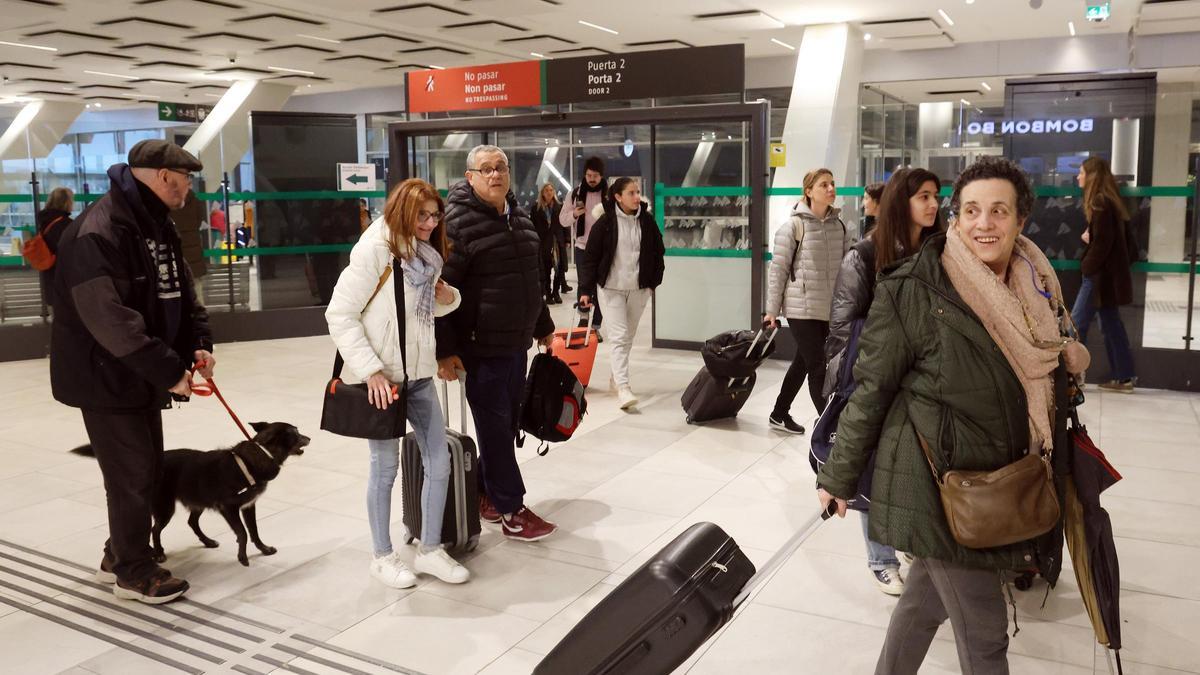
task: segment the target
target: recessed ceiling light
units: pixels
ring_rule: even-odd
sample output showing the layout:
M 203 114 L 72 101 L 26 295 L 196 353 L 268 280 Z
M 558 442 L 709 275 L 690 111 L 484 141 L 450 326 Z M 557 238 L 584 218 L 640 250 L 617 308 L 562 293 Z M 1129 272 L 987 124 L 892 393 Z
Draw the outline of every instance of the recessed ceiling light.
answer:
M 971 104 L 968 100 L 964 99 L 960 99 L 960 102 L 964 105 L 970 106 Z
M 1073 21 L 1068 21 L 1068 24 L 1069 32 L 1072 37 L 1076 36 L 1076 30 Z
M 221 97 L 222 99 L 222 95 L 208 93 L 203 94 L 207 97 L 220 99 Z
M 162 98 L 158 95 L 148 94 L 119 94 L 124 97 L 137 99 L 144 98 Z
M 294 73 L 305 75 L 314 75 L 315 73 L 311 71 L 275 66 L 267 66 L 268 70 L 283 72 Z
M 130 80 L 135 80 L 139 77 L 126 75 L 111 73 L 100 71 L 85 70 L 84 72 L 88 74 L 118 78 Z
M 606 32 L 615 35 L 619 35 L 618 31 L 592 23 L 583 20 L 579 20 L 578 23 L 582 25 Z
M 0 45 L 33 49 L 47 51 L 58 52 L 57 48 L 45 46 L 11 42 L 0 41 Z
M 794 51 L 795 47 L 789 44 L 779 40 L 775 38 L 771 38 L 771 42 L 788 49 Z
M 98 108 L 102 107 L 102 104 L 98 102 L 93 105 Z
M 537 58 L 544 58 L 546 57 L 542 54 L 535 52 L 530 52 L 530 55 Z
M 330 43 L 339 44 L 343 41 L 334 39 L 326 38 L 312 35 L 304 34 L 296 34 L 296 36 L 308 39 Z
M 863 37 L 864 41 L 870 41 L 872 38 L 872 34 L 870 33 L 864 33 Z
M 966 4 L 970 5 L 973 4 L 974 4 L 975 0 L 965 0 Z
M 61 87 L 62 90 L 67 91 L 72 91 L 75 89 L 72 87 Z
M 991 92 L 992 88 L 987 82 L 981 81 L 981 86 L 986 90 Z
M 954 22 L 944 10 L 939 8 L 937 11 L 940 16 L 946 21 L 949 26 L 955 26 Z
M 442 66 L 430 64 L 427 66 L 432 69 L 443 70 L 447 69 L 446 68 Z

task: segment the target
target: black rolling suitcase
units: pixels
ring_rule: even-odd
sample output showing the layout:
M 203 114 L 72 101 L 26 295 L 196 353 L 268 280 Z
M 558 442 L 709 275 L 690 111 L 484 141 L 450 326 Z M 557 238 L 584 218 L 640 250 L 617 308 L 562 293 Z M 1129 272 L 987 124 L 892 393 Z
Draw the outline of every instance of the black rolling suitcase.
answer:
M 778 327 L 774 327 L 769 334 L 765 334 L 765 327 L 758 331 L 738 363 L 726 363 L 727 370 L 747 373 L 743 378 L 715 377 L 707 366 L 700 370 L 682 394 L 681 403 L 686 414 L 688 423 L 699 423 L 736 416 L 749 398 L 756 382 L 756 375 L 753 371 L 771 352 Z
M 766 581 L 817 528 L 830 514 L 830 510 L 817 515 L 758 571 L 730 536 L 714 523 L 696 523 L 644 564 L 589 612 L 536 667 L 533 675 L 669 675 L 734 616 L 735 611 L 756 588 Z
M 448 551 L 472 551 L 477 545 L 481 530 L 478 491 L 478 449 L 474 440 L 467 434 L 465 385 L 460 384 L 460 432 L 449 428 L 448 386 L 442 381 L 442 402 L 447 424 L 448 450 L 451 456 L 451 472 L 442 529 L 442 539 Z M 410 544 L 419 539 L 421 534 L 421 495 L 424 479 L 423 465 L 419 446 L 414 434 L 410 432 L 403 438 L 401 453 L 403 520 L 407 533 L 405 543 Z

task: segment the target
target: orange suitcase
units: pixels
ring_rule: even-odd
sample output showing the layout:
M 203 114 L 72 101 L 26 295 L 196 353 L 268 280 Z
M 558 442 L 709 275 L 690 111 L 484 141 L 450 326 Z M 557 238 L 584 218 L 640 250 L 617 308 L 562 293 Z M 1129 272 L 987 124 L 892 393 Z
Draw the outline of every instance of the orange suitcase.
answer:
M 592 328 L 593 310 L 588 313 L 588 324 L 586 328 L 572 327 L 555 331 L 551 344 L 550 350 L 551 354 L 564 361 L 570 368 L 582 385 L 586 388 L 589 384 L 595 360 L 598 342 L 596 330 Z

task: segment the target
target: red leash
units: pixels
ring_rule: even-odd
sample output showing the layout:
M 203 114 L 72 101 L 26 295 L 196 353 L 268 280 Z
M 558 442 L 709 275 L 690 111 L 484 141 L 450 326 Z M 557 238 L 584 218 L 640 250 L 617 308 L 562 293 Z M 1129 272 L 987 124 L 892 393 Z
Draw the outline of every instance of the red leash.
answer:
M 193 383 L 191 386 L 191 393 L 204 397 L 215 395 L 228 412 L 239 429 L 249 441 L 253 441 L 253 437 L 248 432 L 236 414 L 232 409 L 223 396 L 212 378 L 204 377 L 206 384 L 201 384 Z M 197 369 L 201 368 L 207 363 L 203 361 L 194 365 L 190 372 L 193 378 Z

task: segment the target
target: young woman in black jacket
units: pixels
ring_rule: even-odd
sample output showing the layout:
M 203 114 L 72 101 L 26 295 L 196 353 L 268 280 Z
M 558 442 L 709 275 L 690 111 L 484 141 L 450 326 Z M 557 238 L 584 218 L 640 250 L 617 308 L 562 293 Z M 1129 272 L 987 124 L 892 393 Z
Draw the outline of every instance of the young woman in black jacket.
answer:
M 580 307 L 587 309 L 597 297 L 606 321 L 608 337 L 612 344 L 612 381 L 622 409 L 627 410 L 636 405 L 637 399 L 631 388 L 629 374 L 629 355 L 640 319 L 654 288 L 661 284 L 665 268 L 665 249 L 662 236 L 657 224 L 641 197 L 640 187 L 634 179 L 624 177 L 616 180 L 610 190 L 612 200 L 592 228 L 580 269 Z
M 565 265 L 561 265 L 561 244 L 565 236 L 565 230 L 559 223 L 562 205 L 552 184 L 547 182 L 542 187 L 537 200 L 530 208 L 532 222 L 540 238 L 541 274 L 540 278 L 547 305 L 560 304 L 562 302 L 559 291 L 565 287 Z
M 832 394 L 837 382 L 836 374 L 846 356 L 844 352 L 855 321 L 866 318 L 873 299 L 876 279 L 884 269 L 916 252 L 925 238 L 943 230 L 939 210 L 940 181 L 936 175 L 923 168 L 898 170 L 887 183 L 879 198 L 874 229 L 844 256 L 834 287 L 829 334 L 825 346 L 828 373 L 833 374 L 825 379 L 825 396 Z M 861 511 L 863 537 L 868 551 L 868 566 L 880 590 L 888 595 L 899 596 L 904 587 L 899 571 L 900 564 L 894 548 L 872 541 L 868 534 L 868 511 Z

